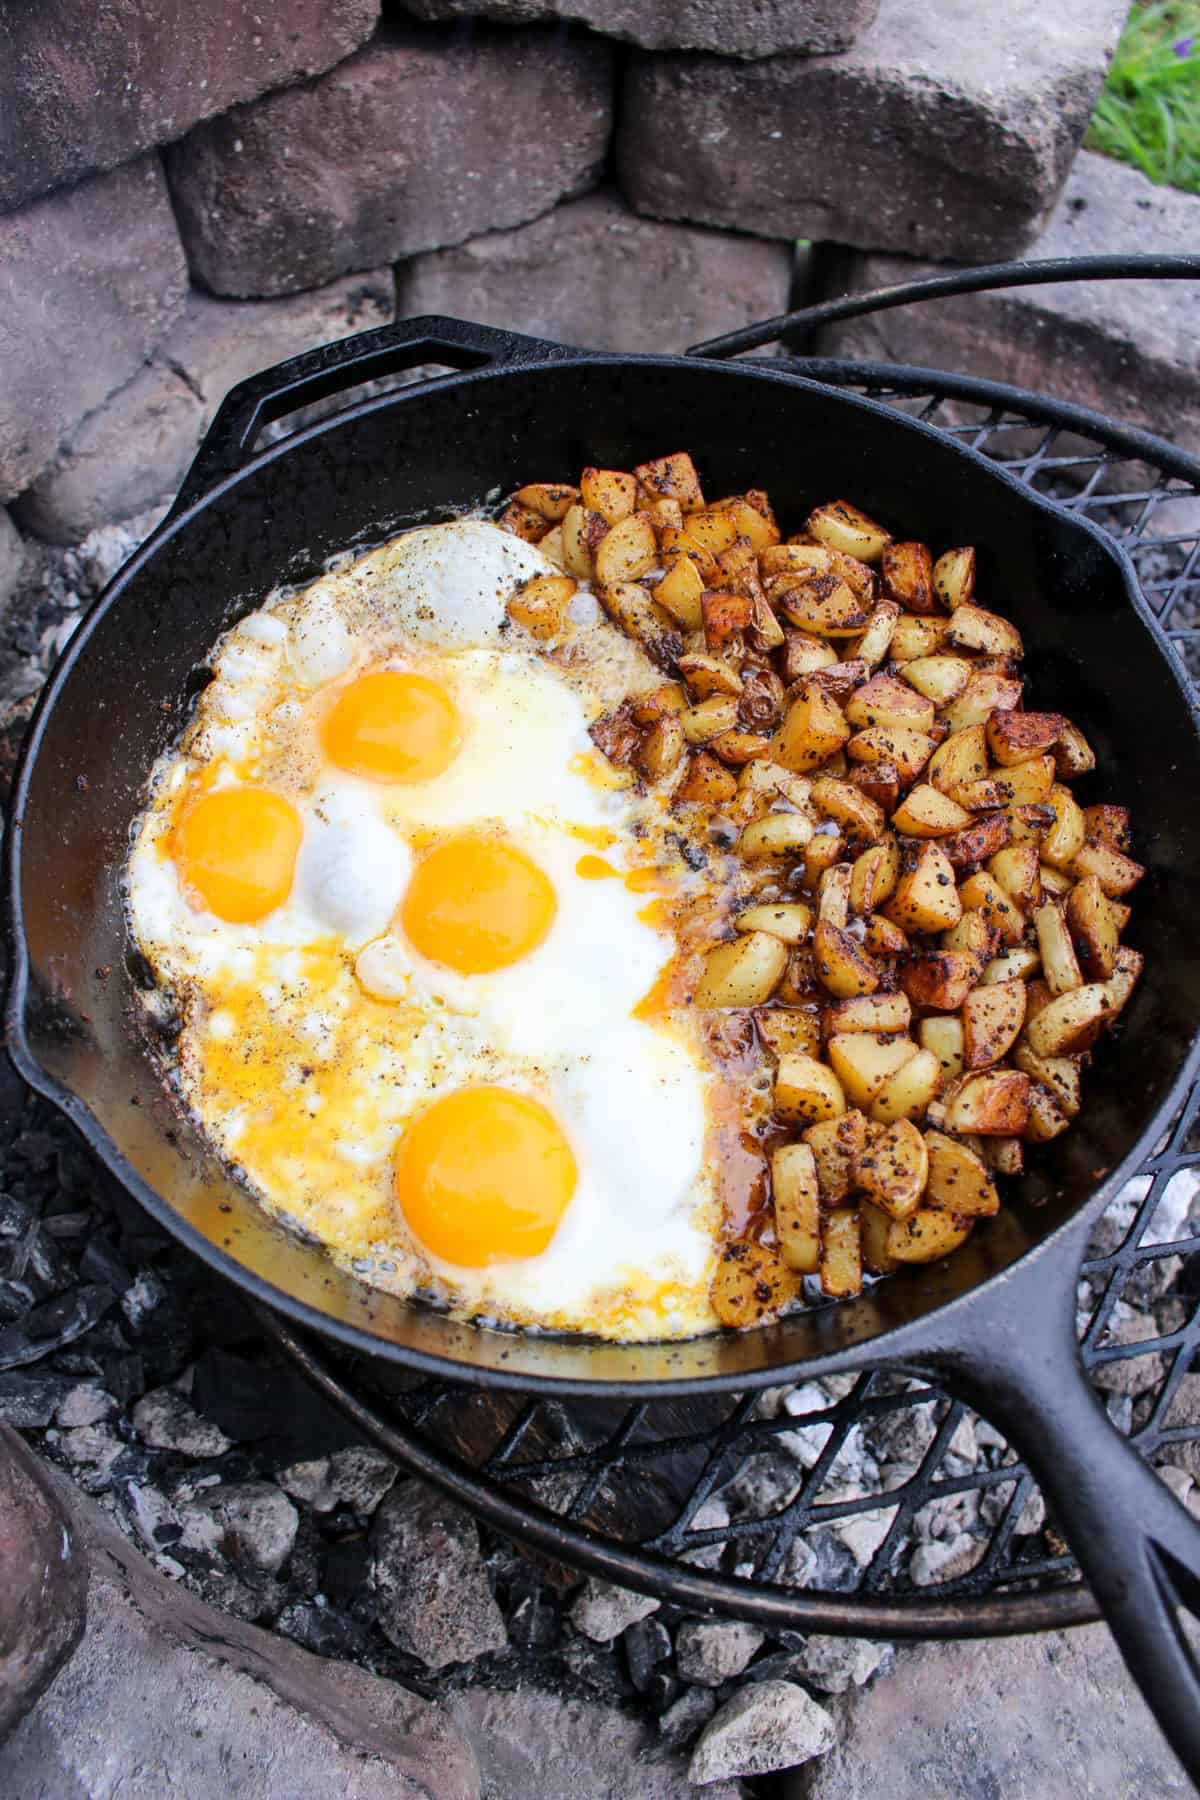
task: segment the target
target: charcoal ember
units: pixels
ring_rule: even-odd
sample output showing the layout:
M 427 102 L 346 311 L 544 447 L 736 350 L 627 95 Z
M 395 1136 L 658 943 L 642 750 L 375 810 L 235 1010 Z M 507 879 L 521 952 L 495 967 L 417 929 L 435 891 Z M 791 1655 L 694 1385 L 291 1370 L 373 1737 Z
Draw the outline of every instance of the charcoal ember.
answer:
M 832 1717 L 800 1687 L 786 1681 L 751 1683 L 728 1700 L 703 1729 L 692 1756 L 688 1773 L 691 1781 L 699 1786 L 725 1778 L 751 1777 L 797 1766 L 831 1749 L 837 1735 Z
M 48 1209 L 42 1220 L 43 1229 L 56 1241 L 72 1243 L 83 1237 L 94 1228 L 95 1216 L 91 1211 L 72 1210 L 54 1211 Z
M 770 1658 L 772 1678 L 800 1679 L 824 1694 L 841 1694 L 853 1687 L 862 1686 L 890 1665 L 894 1655 L 893 1646 L 864 1639 L 835 1637 L 821 1634 L 794 1637 L 789 1633 L 788 1647 L 783 1655 Z M 757 1679 L 759 1672 L 757 1664 L 751 1674 Z
M 126 1452 L 126 1446 L 106 1423 L 71 1428 L 61 1433 L 57 1447 L 62 1456 L 75 1467 L 75 1478 L 87 1493 L 97 1494 L 107 1491 L 121 1472 L 119 1465 Z
M 567 1668 L 583 1686 L 606 1699 L 625 1700 L 632 1698 L 634 1690 L 624 1673 L 611 1647 L 577 1635 L 571 1635 L 562 1643 L 561 1654 Z
M 628 1626 L 656 1611 L 659 1605 L 658 1599 L 594 1578 L 589 1578 L 571 1608 L 571 1620 L 579 1632 L 596 1642 L 609 1643 L 621 1635 Z
M 70 1388 L 70 1380 L 61 1376 L 41 1374 L 24 1375 L 18 1372 L 0 1373 L 0 1419 L 19 1429 L 34 1429 L 49 1425 Z
M 222 1564 L 202 1566 L 187 1565 L 184 1579 L 188 1588 L 207 1604 L 247 1622 L 269 1624 L 278 1616 L 286 1600 L 286 1593 L 281 1583 L 269 1576 L 251 1576 L 237 1573 Z
M 112 1289 L 105 1285 L 94 1284 L 78 1288 L 73 1293 L 57 1297 L 32 1309 L 21 1323 L 0 1330 L 0 1371 L 37 1361 L 81 1337 L 92 1328 L 114 1304 L 116 1297 Z
M 674 1749 L 684 1746 L 691 1742 L 716 1711 L 716 1698 L 712 1691 L 699 1687 L 693 1687 L 684 1690 L 665 1710 L 659 1720 L 660 1737 L 667 1748 Z
M 286 1606 L 275 1621 L 275 1630 L 317 1655 L 332 1658 L 354 1657 L 362 1653 L 366 1635 L 361 1625 L 350 1616 L 331 1607 L 310 1601 L 300 1601 Z
M 333 1604 L 344 1609 L 353 1607 L 366 1611 L 373 1605 L 370 1593 L 371 1569 L 371 1556 L 365 1537 L 326 1546 L 323 1557 L 321 1587 Z
M 35 1222 L 35 1213 L 28 1204 L 10 1193 L 0 1192 L 0 1246 L 7 1246 L 24 1238 Z
M 6 1279 L 0 1279 L 0 1326 L 12 1323 L 22 1318 L 32 1307 L 34 1303 L 33 1289 L 26 1282 Z
M 141 1270 L 132 1282 L 121 1295 L 121 1309 L 132 1330 L 140 1334 L 145 1328 L 152 1316 L 167 1298 L 167 1289 L 151 1270 Z
M 658 1666 L 670 1658 L 672 1651 L 672 1641 L 669 1633 L 656 1617 L 651 1616 L 634 1622 L 622 1635 L 621 1642 L 630 1679 L 639 1692 L 644 1693 L 653 1677 Z
M 242 1483 L 222 1484 L 177 1507 L 187 1543 L 189 1522 L 203 1529 L 209 1521 L 215 1530 L 215 1544 L 239 1569 L 275 1575 L 288 1560 L 297 1536 L 300 1515 L 285 1494 L 271 1482 L 253 1481 Z
M 676 1662 L 679 1674 L 684 1680 L 715 1689 L 742 1673 L 764 1641 L 764 1632 L 742 1621 L 713 1621 L 689 1620 L 680 1627 L 676 1635 Z
M 94 1382 L 65 1382 L 67 1392 L 56 1410 L 55 1423 L 64 1429 L 100 1423 L 117 1411 L 117 1401 L 113 1395 Z
M 322 1400 L 300 1374 L 289 1367 L 267 1366 L 219 1347 L 210 1347 L 197 1359 L 193 1370 L 192 1399 L 197 1411 L 218 1426 L 232 1441 L 257 1443 L 278 1464 L 323 1455 L 357 1441 L 355 1427 L 329 1403 Z
M 52 1237 L 40 1226 L 32 1229 L 24 1241 L 26 1253 L 25 1267 L 19 1274 L 33 1285 L 39 1299 L 61 1293 L 74 1284 L 76 1277 Z
M 106 1387 L 114 1396 L 121 1407 L 127 1407 L 146 1390 L 147 1382 L 146 1373 L 142 1357 L 136 1353 L 108 1357 L 104 1359 L 102 1373 Z
M 528 1653 L 543 1651 L 552 1647 L 559 1636 L 557 1609 L 552 1597 L 540 1583 L 527 1579 L 514 1582 L 508 1597 L 508 1636 L 515 1649 Z
M 321 1546 L 316 1522 L 311 1513 L 300 1512 L 298 1527 L 289 1562 L 289 1581 L 293 1590 L 308 1596 L 314 1596 L 320 1589 Z
M 392 1645 L 414 1656 L 433 1670 L 508 1646 L 504 1618 L 491 1591 L 480 1551 L 477 1525 L 471 1515 L 422 1484 L 411 1481 L 391 1490 L 375 1514 L 371 1531 L 377 1616 L 381 1628 Z
M 679 1678 L 660 1668 L 651 1673 L 642 1692 L 643 1701 L 654 1715 L 664 1715 L 684 1692 L 684 1685 Z
M 134 1277 L 117 1253 L 112 1244 L 100 1233 L 91 1237 L 85 1247 L 79 1263 L 80 1279 L 102 1282 L 121 1295 L 132 1285 Z

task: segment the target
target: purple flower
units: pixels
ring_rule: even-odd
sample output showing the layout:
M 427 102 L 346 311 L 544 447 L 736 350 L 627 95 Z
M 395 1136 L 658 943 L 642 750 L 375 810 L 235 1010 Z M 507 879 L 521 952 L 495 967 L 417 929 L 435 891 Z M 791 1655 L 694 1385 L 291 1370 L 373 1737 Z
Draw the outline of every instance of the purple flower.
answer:
M 1191 35 L 1176 41 L 1173 47 L 1176 55 L 1182 59 L 1188 58 L 1191 54 L 1195 39 Z

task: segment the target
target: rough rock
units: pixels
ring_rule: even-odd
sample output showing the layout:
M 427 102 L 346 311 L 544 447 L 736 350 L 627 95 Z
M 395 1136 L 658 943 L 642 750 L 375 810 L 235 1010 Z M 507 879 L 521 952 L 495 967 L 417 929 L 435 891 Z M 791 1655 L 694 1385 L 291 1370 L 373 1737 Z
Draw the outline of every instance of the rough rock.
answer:
M 801 1688 L 787 1681 L 766 1681 L 745 1687 L 720 1709 L 699 1736 L 689 1767 L 690 1780 L 700 1786 L 731 1778 L 767 1774 L 780 1769 L 790 1769 L 828 1751 L 835 1740 L 835 1729 L 829 1714 Z
M 615 194 L 597 193 L 559 206 L 544 217 L 510 231 L 492 231 L 459 246 L 413 258 L 397 268 L 397 304 L 400 314 L 447 313 L 590 348 L 636 352 L 672 351 L 788 309 L 792 258 L 788 246 L 636 217 Z
M 295 1542 L 300 1515 L 285 1494 L 271 1483 L 255 1481 L 217 1486 L 177 1509 L 181 1522 L 193 1517 L 200 1524 L 210 1519 L 216 1528 L 214 1545 L 238 1565 L 274 1574 L 286 1562 Z
M 481 26 L 467 34 L 429 27 L 388 30 L 323 78 L 232 111 L 198 128 L 168 153 L 168 173 L 193 274 L 217 293 L 249 297 L 293 293 L 363 269 L 536 217 L 563 197 L 591 186 L 606 152 L 612 114 L 611 47 L 601 41 L 534 26 L 514 35 Z
M 676 1657 L 679 1673 L 685 1680 L 709 1687 L 717 1687 L 742 1673 L 764 1641 L 764 1633 L 751 1625 L 738 1621 L 706 1621 L 688 1620 L 681 1625 L 676 1636 Z
M 891 1800 L 928 1800 L 929 1795 L 1008 1796 L 1028 1800 L 1096 1800 L 1097 1796 L 1155 1796 L 1157 1800 L 1182 1800 L 1191 1790 L 1128 1675 L 1105 1627 L 1098 1625 L 1057 1633 L 899 1648 L 890 1677 L 830 1703 L 838 1728 L 837 1746 L 795 1778 L 794 1800 L 855 1800 L 879 1794 Z
M 1100 1363 L 1092 1368 L 1092 1381 L 1101 1391 L 1135 1396 L 1158 1387 L 1167 1371 L 1167 1360 L 1160 1353 L 1149 1353 Z M 1160 1335 L 1154 1319 L 1119 1302 L 1103 1340 L 1105 1346 L 1129 1346 L 1150 1341 Z
M 363 1445 L 335 1452 L 329 1457 L 294 1464 L 280 1472 L 279 1481 L 285 1491 L 323 1513 L 333 1511 L 340 1503 L 361 1516 L 373 1513 L 396 1479 L 397 1466 L 374 1447 Z
M 25 567 L 26 549 L 22 538 L 6 509 L 0 506 L 0 613 L 19 585 Z
M 272 302 L 230 303 L 191 292 L 181 318 L 144 367 L 82 422 L 17 506 L 20 520 L 31 533 L 54 542 L 77 543 L 95 529 L 131 517 L 175 493 L 219 404 L 233 385 L 273 363 L 339 337 L 392 320 L 393 286 L 390 269 L 344 279 L 312 293 Z
M 152 1448 L 171 1450 L 190 1457 L 204 1458 L 221 1456 L 231 1447 L 231 1442 L 217 1426 L 199 1416 L 185 1396 L 176 1389 L 168 1387 L 148 1392 L 132 1409 L 132 1423 L 143 1441 Z
M 452 1695 L 447 1702 L 450 1715 L 478 1756 L 488 1800 L 687 1800 L 691 1792 L 683 1759 L 646 1760 L 655 1739 L 643 1724 L 603 1704 L 556 1696 L 527 1687 L 511 1693 L 480 1688 Z M 726 1782 L 708 1790 L 707 1800 L 737 1800 L 741 1786 Z
M 19 493 L 48 465 L 68 431 L 135 372 L 181 313 L 187 288 L 186 267 L 158 158 L 150 155 L 0 218 L 0 501 Z
M 117 1409 L 117 1403 L 114 1397 L 102 1388 L 90 1383 L 82 1383 L 72 1387 L 56 1411 L 55 1424 L 67 1429 L 79 1426 L 95 1424 L 111 1416 Z
M 594 1642 L 609 1643 L 635 1622 L 657 1611 L 660 1602 L 654 1598 L 590 1577 L 572 1606 L 570 1617 L 577 1630 Z
M 1200 448 L 1200 338 L 1194 280 L 1070 283 L 929 301 L 829 327 L 821 334 L 820 351 L 934 366 L 1032 388 L 1154 430 L 1195 454 Z M 1150 183 L 1141 173 L 1088 151 L 1078 158 L 1046 228 L 1028 252 L 1035 259 L 1111 252 L 1116 247 L 1131 253 L 1192 253 L 1200 239 L 1200 197 Z M 882 255 L 853 258 L 844 273 L 844 287 L 856 292 L 943 272 L 931 266 Z
M 82 1635 L 86 1608 L 86 1562 L 79 1552 L 72 1523 L 37 1461 L 13 1431 L 0 1424 L 0 1740 L 19 1721 L 47 1687 Z M 0 1775 L 0 1791 L 12 1792 Z
M 434 1670 L 506 1647 L 507 1641 L 503 1615 L 492 1594 L 480 1553 L 477 1527 L 470 1515 L 423 1484 L 411 1481 L 391 1490 L 375 1514 L 371 1535 L 378 1621 L 389 1640 Z
M 1200 1374 L 1187 1373 L 1183 1375 L 1172 1397 L 1162 1422 L 1166 1428 L 1200 1428 Z M 1161 1447 L 1157 1454 L 1157 1460 L 1183 1470 L 1196 1481 L 1200 1481 L 1200 1437 L 1169 1442 Z
M 37 5 L 4 7 L 0 14 L 0 212 L 95 171 L 109 169 L 142 151 L 181 135 L 194 124 L 266 90 L 324 71 L 359 47 L 374 29 L 380 0 L 292 0 L 282 8 L 231 7 L 223 0 L 111 0 L 88 11 L 87 29 L 82 31 L 78 0 L 37 0 Z
M 1005 0 L 891 0 L 853 48 L 835 57 L 785 57 L 745 65 L 705 56 L 634 54 L 628 72 L 617 148 L 622 185 L 637 210 L 783 238 L 804 237 L 936 258 L 978 261 L 1020 253 L 1043 224 L 1082 137 L 1127 8 L 1124 0 L 1062 0 L 1055 8 L 1014 8 Z
M 827 1694 L 842 1694 L 852 1687 L 862 1686 L 891 1662 L 892 1646 L 867 1640 L 813 1634 L 805 1638 L 800 1646 L 789 1655 L 786 1672 Z
M 90 1557 L 87 1636 L 73 1659 L 0 1749 L 0 1791 L 14 1800 L 63 1800 L 66 1795 L 158 1800 L 166 1793 L 239 1800 L 285 1795 L 291 1800 L 325 1800 L 333 1794 L 368 1800 L 480 1800 L 479 1772 L 473 1753 L 442 1710 L 392 1683 L 345 1664 L 323 1661 L 285 1640 L 216 1612 L 151 1568 L 94 1506 L 75 1498 L 71 1504 Z
M 650 50 L 690 49 L 754 59 L 786 52 L 801 53 L 833 52 L 848 47 L 875 18 L 880 0 L 762 0 L 751 8 L 736 0 L 587 0 L 404 0 L 407 11 L 428 20 L 483 16 L 512 26 L 559 18 L 577 20 L 610 37 L 626 40 Z
M 682 1693 L 662 1715 L 659 1721 L 659 1732 L 664 1743 L 672 1748 L 688 1744 L 712 1716 L 716 1709 L 716 1698 L 712 1692 L 700 1687 L 693 1687 Z

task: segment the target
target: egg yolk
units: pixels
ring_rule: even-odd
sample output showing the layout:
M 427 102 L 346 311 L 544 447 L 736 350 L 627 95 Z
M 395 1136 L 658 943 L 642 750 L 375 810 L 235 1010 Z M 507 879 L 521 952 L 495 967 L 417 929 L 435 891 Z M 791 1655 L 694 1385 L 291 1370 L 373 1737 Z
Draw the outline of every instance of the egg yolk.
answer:
M 456 1266 L 478 1268 L 496 1262 L 535 1257 L 548 1246 L 574 1193 L 578 1169 L 570 1147 L 552 1115 L 540 1103 L 498 1085 L 467 1086 L 437 1101 L 415 1120 L 397 1145 L 394 1164 L 396 1197 L 408 1227 L 431 1255 Z
M 225 921 L 239 923 L 259 920 L 285 901 L 291 889 L 303 829 L 296 810 L 279 795 L 257 788 L 227 788 L 210 791 L 185 808 L 174 833 L 173 856 L 185 886 L 198 895 L 208 909 Z
M 350 773 L 382 782 L 407 783 L 430 780 L 443 772 L 457 754 L 461 740 L 459 715 L 451 697 L 438 683 L 418 674 L 387 670 L 361 676 L 346 687 L 324 719 L 321 739 L 330 762 Z
M 503 839 L 466 835 L 443 841 L 418 863 L 401 908 L 401 923 L 410 942 L 420 954 L 459 973 L 481 974 L 512 964 L 533 950 L 545 937 L 556 914 L 556 893 L 547 875 L 520 850 Z

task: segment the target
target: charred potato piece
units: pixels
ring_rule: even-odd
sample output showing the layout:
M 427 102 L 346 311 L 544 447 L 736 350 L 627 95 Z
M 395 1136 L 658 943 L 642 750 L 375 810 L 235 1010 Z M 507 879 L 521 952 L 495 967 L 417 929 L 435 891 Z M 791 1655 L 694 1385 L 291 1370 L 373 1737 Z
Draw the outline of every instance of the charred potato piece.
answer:
M 789 769 L 804 772 L 817 768 L 838 750 L 850 736 L 850 728 L 840 707 L 809 679 L 802 682 L 784 718 L 777 740 L 776 754 L 779 761 Z
M 967 1070 L 983 1069 L 1001 1061 L 1015 1043 L 1023 1027 L 1026 1007 L 1026 993 L 1023 981 L 1014 979 L 1007 982 L 976 986 L 963 1002 L 964 1058 Z
M 926 545 L 916 542 L 892 542 L 884 548 L 881 560 L 881 571 L 889 592 L 907 611 L 920 615 L 936 611 L 937 601 L 933 575 L 933 559 Z
M 740 1238 L 724 1244 L 710 1292 L 713 1309 L 721 1325 L 739 1330 L 758 1325 L 778 1315 L 781 1309 L 799 1299 L 803 1292 L 801 1276 L 787 1267 L 780 1255 L 765 1245 L 746 1238 Z
M 925 766 L 935 749 L 935 740 L 930 735 L 903 727 L 871 727 L 850 737 L 846 747 L 850 760 L 866 765 L 889 764 L 895 768 L 901 785 L 913 781 Z
M 934 703 L 903 681 L 884 673 L 872 677 L 850 697 L 844 709 L 847 721 L 856 728 L 864 730 L 873 727 L 901 727 L 927 734 L 934 722 Z
M 818 542 L 867 564 L 879 563 L 890 540 L 890 535 L 858 509 L 844 501 L 838 500 L 816 508 L 806 522 L 807 532 Z
M 1003 1134 L 1019 1134 L 1024 1130 L 1028 1116 L 1030 1080 L 1024 1072 L 1016 1070 L 996 1070 L 984 1074 L 968 1076 L 946 1102 L 946 1126 L 949 1131 L 982 1135 Z
M 1123 853 L 1101 842 L 1086 840 L 1067 864 L 1070 873 L 1079 878 L 1094 874 L 1106 896 L 1118 898 L 1131 890 L 1142 878 L 1145 873 L 1144 867 Z
M 544 515 L 514 500 L 505 509 L 497 522 L 501 529 L 535 545 L 550 532 L 551 524 Z
M 1057 772 L 1062 780 L 1069 780 L 1091 771 L 1095 766 L 1095 755 L 1084 734 L 1070 720 L 1064 720 L 1063 728 L 1054 748 L 1054 754 Z
M 687 804 L 696 804 L 711 808 L 718 808 L 730 804 L 737 795 L 737 781 L 732 772 L 715 758 L 702 751 L 691 758 L 686 775 L 675 792 L 675 800 Z
M 606 613 L 630 638 L 639 643 L 651 661 L 664 670 L 670 670 L 677 661 L 682 649 L 682 640 L 667 615 L 653 603 L 648 590 L 630 581 L 623 581 L 616 584 L 600 586 L 598 596 Z
M 1051 751 L 1061 735 L 1065 722 L 1061 714 L 1053 713 L 1032 713 L 1013 710 L 992 714 L 987 722 L 986 731 L 988 747 L 994 761 L 1004 767 L 1017 766 Z
M 936 594 L 950 612 L 972 599 L 976 569 L 976 551 L 972 546 L 945 551 L 934 564 L 933 581 Z
M 847 1109 L 845 1093 L 834 1069 L 807 1054 L 792 1052 L 780 1057 L 776 1073 L 773 1101 L 775 1113 L 786 1123 L 811 1125 L 836 1117 Z
M 862 1112 L 852 1109 L 808 1127 L 803 1134 L 805 1143 L 812 1149 L 816 1162 L 822 1203 L 829 1208 L 846 1200 L 853 1190 L 855 1166 L 867 1139 L 867 1122 Z
M 858 1186 L 893 1219 L 906 1219 L 916 1210 L 924 1193 L 929 1171 L 929 1160 L 925 1140 L 909 1119 L 900 1119 L 872 1132 L 855 1166 L 855 1178 Z

